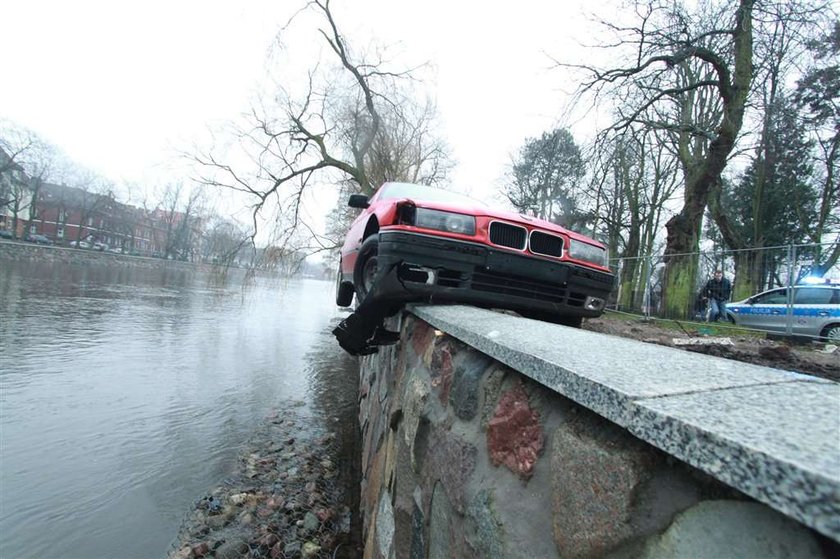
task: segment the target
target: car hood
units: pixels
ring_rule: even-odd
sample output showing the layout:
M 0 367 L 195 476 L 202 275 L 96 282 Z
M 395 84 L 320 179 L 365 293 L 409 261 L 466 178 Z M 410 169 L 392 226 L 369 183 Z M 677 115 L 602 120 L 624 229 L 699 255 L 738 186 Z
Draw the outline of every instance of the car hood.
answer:
M 570 238 L 605 248 L 603 244 L 586 236 L 567 229 L 561 226 L 542 219 L 513 212 L 486 206 L 478 202 L 474 205 L 447 203 L 410 199 L 419 207 L 448 211 L 473 215 L 477 217 L 481 216 L 517 224 L 524 226 L 530 229 L 534 228 L 560 234 L 565 234 Z

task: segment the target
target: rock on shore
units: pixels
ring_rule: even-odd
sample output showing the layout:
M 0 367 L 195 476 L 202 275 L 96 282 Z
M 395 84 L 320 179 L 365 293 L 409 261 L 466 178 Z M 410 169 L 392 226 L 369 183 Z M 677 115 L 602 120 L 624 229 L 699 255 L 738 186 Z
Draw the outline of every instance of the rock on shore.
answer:
M 185 519 L 169 555 L 170 559 L 310 558 L 353 557 L 357 554 L 351 531 L 351 514 L 346 493 L 339 476 L 336 437 L 319 427 L 316 420 L 305 417 L 295 408 L 301 404 L 291 403 L 267 419 L 239 457 L 235 470 L 225 483 L 197 501 Z

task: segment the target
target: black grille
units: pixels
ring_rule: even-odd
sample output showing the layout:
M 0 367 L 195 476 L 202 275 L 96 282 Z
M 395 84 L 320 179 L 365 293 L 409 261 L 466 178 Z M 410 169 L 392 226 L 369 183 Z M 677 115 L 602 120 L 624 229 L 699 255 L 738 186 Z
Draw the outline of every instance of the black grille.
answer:
M 494 222 L 490 224 L 489 231 L 490 242 L 496 245 L 518 249 L 524 249 L 527 235 L 527 230 L 523 227 L 513 225 L 500 222 Z
M 614 275 L 578 267 L 574 267 L 572 271 L 573 275 L 586 278 L 601 283 L 612 286 L 615 280 Z
M 552 303 L 562 303 L 576 304 L 569 300 L 567 290 L 562 285 L 528 279 L 495 272 L 478 270 L 472 275 L 471 287 L 476 290 L 540 300 Z
M 532 253 L 557 257 L 562 257 L 563 242 L 562 238 L 537 231 L 532 231 L 530 239 L 530 248 Z

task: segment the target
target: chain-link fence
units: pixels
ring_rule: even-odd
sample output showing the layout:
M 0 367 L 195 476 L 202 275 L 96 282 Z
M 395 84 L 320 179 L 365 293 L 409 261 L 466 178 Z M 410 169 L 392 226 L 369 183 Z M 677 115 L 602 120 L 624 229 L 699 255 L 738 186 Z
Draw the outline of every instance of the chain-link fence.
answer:
M 659 255 L 613 259 L 610 266 L 617 276 L 617 286 L 609 307 L 615 310 L 660 318 L 702 321 L 716 320 L 758 330 L 810 336 L 826 336 L 834 323 L 832 334 L 840 336 L 840 264 L 826 270 L 821 265 L 832 246 L 813 245 L 793 245 L 731 251 L 721 250 L 675 255 Z M 716 271 L 722 272 L 721 282 L 713 281 Z

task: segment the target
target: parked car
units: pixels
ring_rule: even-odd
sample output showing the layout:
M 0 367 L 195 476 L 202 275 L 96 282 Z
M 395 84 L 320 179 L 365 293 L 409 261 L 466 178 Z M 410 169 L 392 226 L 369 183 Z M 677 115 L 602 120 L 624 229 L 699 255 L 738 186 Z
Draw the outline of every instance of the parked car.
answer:
M 614 275 L 609 271 L 607 250 L 600 242 L 546 221 L 489 207 L 482 202 L 456 193 L 413 184 L 391 182 L 385 184 L 371 197 L 356 194 L 350 197 L 348 205 L 363 210 L 352 224 L 342 248 L 337 278 L 336 301 L 339 306 L 351 306 L 354 295 L 360 303 L 376 288 L 377 296 L 395 302 L 424 301 L 463 303 L 514 310 L 526 316 L 579 327 L 583 318 L 600 316 L 614 284 Z
M 85 241 L 72 241 L 71 246 L 75 248 L 80 248 L 87 249 L 91 248 L 91 244 L 89 242 Z
M 792 334 L 820 337 L 836 343 L 840 341 L 840 285 L 798 285 L 793 287 L 791 313 L 788 312 L 788 288 L 772 289 L 737 302 L 727 304 L 727 315 L 730 321 L 740 326 L 782 333 L 787 332 L 787 324 L 790 319 Z
M 7 230 L 3 229 L 0 229 L 0 238 L 9 239 L 13 239 L 14 235 L 12 231 Z
M 108 246 L 108 245 L 105 244 L 100 242 L 95 242 L 92 248 L 95 250 L 99 251 L 103 251 L 107 250 Z
M 37 234 L 29 234 L 25 236 L 24 240 L 29 242 L 33 242 L 38 244 L 51 245 L 55 243 L 47 237 L 43 235 Z

